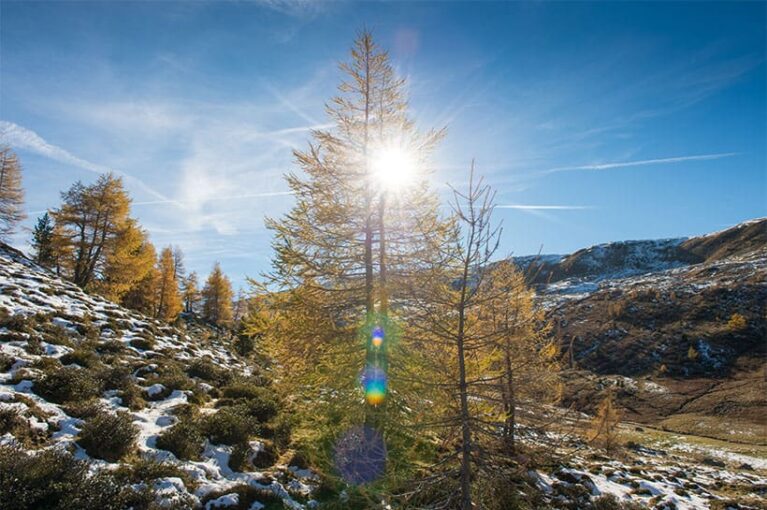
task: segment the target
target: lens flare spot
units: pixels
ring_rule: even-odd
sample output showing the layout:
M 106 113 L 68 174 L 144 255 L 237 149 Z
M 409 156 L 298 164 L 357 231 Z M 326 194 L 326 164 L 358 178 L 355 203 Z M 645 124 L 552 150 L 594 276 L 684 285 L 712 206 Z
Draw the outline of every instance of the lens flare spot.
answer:
M 371 405 L 376 406 L 382 404 L 386 396 L 387 386 L 386 373 L 378 367 L 368 365 L 362 378 L 366 401 Z
M 348 483 L 357 485 L 374 482 L 384 473 L 386 466 L 387 450 L 382 435 L 374 429 L 364 426 L 359 426 L 348 430 L 338 438 L 334 451 L 334 463 L 337 470 L 344 480 Z

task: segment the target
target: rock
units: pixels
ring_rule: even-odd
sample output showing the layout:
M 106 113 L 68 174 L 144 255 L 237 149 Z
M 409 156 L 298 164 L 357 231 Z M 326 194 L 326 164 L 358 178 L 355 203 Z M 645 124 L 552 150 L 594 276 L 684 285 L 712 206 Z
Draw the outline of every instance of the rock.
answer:
M 716 467 L 725 467 L 725 463 L 722 461 L 715 459 L 711 457 L 706 457 L 702 460 L 703 464 Z

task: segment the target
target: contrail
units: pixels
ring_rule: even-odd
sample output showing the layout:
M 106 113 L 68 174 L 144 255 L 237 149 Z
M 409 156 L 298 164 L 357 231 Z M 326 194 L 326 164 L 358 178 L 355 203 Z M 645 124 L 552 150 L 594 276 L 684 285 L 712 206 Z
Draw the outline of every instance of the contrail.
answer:
M 544 170 L 538 173 L 545 174 L 565 171 L 582 170 L 604 170 L 617 168 L 641 166 L 669 163 L 677 163 L 689 161 L 712 160 L 720 159 L 735 156 L 741 154 L 736 152 L 731 152 L 727 153 L 719 153 L 698 155 L 682 156 L 632 161 L 597 164 L 591 164 L 575 166 L 560 167 Z
M 76 156 L 63 148 L 49 143 L 35 132 L 11 122 L 5 121 L 0 121 L 0 140 L 16 148 L 27 150 L 51 159 L 64 163 L 95 173 L 101 174 L 111 172 L 135 183 L 143 190 L 161 200 L 173 203 L 168 197 L 157 191 L 138 178 L 119 170 L 94 163 Z

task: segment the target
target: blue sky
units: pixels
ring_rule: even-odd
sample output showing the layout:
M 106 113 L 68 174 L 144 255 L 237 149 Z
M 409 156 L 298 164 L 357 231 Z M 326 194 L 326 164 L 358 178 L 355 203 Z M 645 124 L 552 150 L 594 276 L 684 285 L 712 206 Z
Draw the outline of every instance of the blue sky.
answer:
M 503 254 L 562 253 L 611 240 L 691 236 L 767 214 L 766 3 L 650 3 L 288 2 L 269 0 L 253 2 L 3 2 L 0 6 L 0 128 L 22 158 L 30 226 L 37 212 L 59 205 L 59 193 L 78 179 L 90 181 L 109 168 L 123 175 L 134 200 L 134 211 L 158 247 L 172 243 L 185 250 L 188 268 L 206 275 L 215 259 L 238 285 L 268 268 L 271 251 L 262 218 L 287 212 L 292 200 L 280 175 L 294 168 L 290 149 L 306 147 L 309 128 L 327 123 L 323 108 L 339 81 L 338 62 L 345 59 L 356 32 L 365 25 L 390 52 L 398 71 L 408 78 L 413 116 L 422 128 L 447 126 L 448 134 L 435 156 L 434 187 L 446 195 L 445 183 L 464 183 L 470 159 L 497 190 L 498 218 L 504 220 Z

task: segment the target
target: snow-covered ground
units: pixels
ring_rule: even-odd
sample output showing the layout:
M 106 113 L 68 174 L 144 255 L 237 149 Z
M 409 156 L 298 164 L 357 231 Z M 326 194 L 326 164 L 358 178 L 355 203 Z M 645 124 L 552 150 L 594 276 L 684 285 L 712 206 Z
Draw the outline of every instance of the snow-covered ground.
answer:
M 247 485 L 279 497 L 286 508 L 300 509 L 305 507 L 318 483 L 316 476 L 309 471 L 278 464 L 262 471 L 237 472 L 228 467 L 232 446 L 213 444 L 206 440 L 200 461 L 180 461 L 170 452 L 156 447 L 156 437 L 179 421 L 172 411 L 186 402 L 192 391 L 175 390 L 168 392 L 162 384 L 152 383 L 146 379 L 159 368 L 153 361 L 160 355 L 179 361 L 207 360 L 219 367 L 246 376 L 251 373 L 251 368 L 214 337 L 205 339 L 195 338 L 177 329 L 122 308 L 97 296 L 87 295 L 77 287 L 60 279 L 13 252 L 0 249 L 0 309 L 12 316 L 31 317 L 46 317 L 46 327 L 57 328 L 72 340 L 73 346 L 54 344 L 41 340 L 39 353 L 29 347 L 29 341 L 45 338 L 42 331 L 23 332 L 0 328 L 0 353 L 14 361 L 9 369 L 0 373 L 0 410 L 15 409 L 29 421 L 29 427 L 52 432 L 43 448 L 64 448 L 73 452 L 76 458 L 90 461 L 91 469 L 115 469 L 119 464 L 91 458 L 77 442 L 84 420 L 67 414 L 64 406 L 46 400 L 34 392 L 33 378 L 42 372 L 36 366 L 47 359 L 59 359 L 87 340 L 77 330 L 87 324 L 96 329 L 99 342 L 116 341 L 123 345 L 121 362 L 137 368 L 132 378 L 149 400 L 143 409 L 128 412 L 134 425 L 138 427 L 137 451 L 141 456 L 174 464 L 194 480 L 194 488 L 187 487 L 180 478 L 170 477 L 154 481 L 159 504 L 168 504 L 174 501 L 191 501 L 199 503 L 206 494 L 225 492 L 238 485 Z M 107 412 L 128 411 L 115 390 L 102 392 L 100 403 Z M 205 504 L 205 508 L 223 508 L 237 502 L 237 494 L 227 494 Z M 133 341 L 150 336 L 154 340 L 150 350 L 134 346 Z M 17 442 L 12 434 L 0 435 L 0 444 L 11 444 Z M 262 446 L 258 440 L 249 443 L 256 456 Z M 211 399 L 204 411 L 215 412 L 215 399 Z M 118 334 L 112 329 L 117 321 L 121 327 Z M 254 502 L 251 509 L 263 508 L 260 502 Z M 211 388 L 203 382 L 199 382 L 200 388 Z

